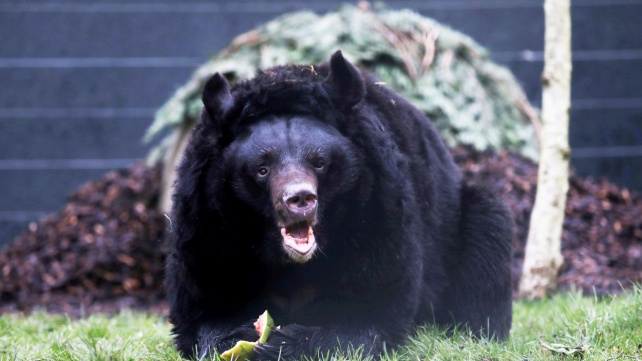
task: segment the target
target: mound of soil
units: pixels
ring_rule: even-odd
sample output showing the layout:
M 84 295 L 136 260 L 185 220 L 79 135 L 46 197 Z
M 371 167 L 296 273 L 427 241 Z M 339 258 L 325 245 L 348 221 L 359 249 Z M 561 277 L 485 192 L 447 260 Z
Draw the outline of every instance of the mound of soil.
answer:
M 162 283 L 165 253 L 165 247 L 162 241 L 166 226 L 166 217 L 155 209 L 160 187 L 160 168 L 147 168 L 141 162 L 129 168 L 111 172 L 98 181 L 88 183 L 71 195 L 67 204 L 61 211 L 29 226 L 29 230 L 0 252 L 0 312 L 29 311 L 39 308 L 76 315 L 93 312 L 114 312 L 124 308 L 133 308 L 164 313 L 166 308 Z M 587 293 L 616 293 L 631 287 L 631 282 L 642 283 L 642 197 L 606 181 L 571 176 L 562 243 L 562 251 L 565 261 L 558 280 L 560 289 L 578 288 Z M 537 166 L 528 160 L 510 152 L 478 152 L 468 147 L 453 149 L 453 155 L 468 182 L 482 184 L 492 188 L 504 198 L 513 214 L 515 222 L 515 234 L 513 272 L 515 291 L 520 277 L 529 221 L 536 188 Z

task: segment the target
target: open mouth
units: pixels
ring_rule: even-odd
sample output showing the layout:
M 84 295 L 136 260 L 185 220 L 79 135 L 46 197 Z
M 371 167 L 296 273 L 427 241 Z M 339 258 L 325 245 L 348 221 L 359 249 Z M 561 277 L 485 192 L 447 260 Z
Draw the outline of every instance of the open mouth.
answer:
M 312 225 L 310 221 L 303 221 L 301 222 L 297 222 L 281 228 L 281 234 L 283 238 L 284 247 L 291 249 L 304 256 L 310 252 L 315 247 L 316 243 L 315 237 L 312 229 Z

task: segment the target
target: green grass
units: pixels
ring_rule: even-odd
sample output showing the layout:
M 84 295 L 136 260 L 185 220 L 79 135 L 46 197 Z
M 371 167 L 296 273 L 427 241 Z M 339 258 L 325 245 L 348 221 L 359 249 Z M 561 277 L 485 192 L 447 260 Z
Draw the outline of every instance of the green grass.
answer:
M 41 312 L 26 317 L 17 315 L 4 315 L 0 317 L 0 361 L 19 360 L 104 361 L 137 360 L 182 360 L 171 344 L 169 331 L 171 326 L 159 317 L 130 312 L 125 312 L 115 316 L 93 315 L 81 320 L 72 320 L 64 316 L 46 314 Z
M 565 360 L 642 361 L 642 289 L 638 288 L 632 292 L 615 297 L 582 297 L 576 294 L 561 294 L 544 301 L 517 301 L 514 306 L 514 321 L 510 339 L 502 343 L 473 340 L 464 331 L 448 338 L 441 330 L 430 327 L 420 329 L 407 345 L 386 355 L 386 360 L 464 360 L 487 361 L 514 360 L 525 361 L 548 360 Z M 131 312 L 125 312 L 115 316 L 95 315 L 79 320 L 72 320 L 67 317 L 37 313 L 29 316 L 9 315 L 0 316 L 0 360 L 122 361 L 155 360 L 181 360 L 171 343 L 170 325 L 160 317 Z M 331 360 L 360 359 L 358 352 L 347 357 L 327 356 Z

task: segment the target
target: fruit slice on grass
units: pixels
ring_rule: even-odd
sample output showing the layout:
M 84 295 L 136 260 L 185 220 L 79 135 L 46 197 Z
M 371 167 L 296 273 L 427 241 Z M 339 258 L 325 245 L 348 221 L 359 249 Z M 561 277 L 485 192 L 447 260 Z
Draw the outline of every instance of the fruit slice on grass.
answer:
M 266 310 L 257 320 L 254 324 L 255 327 L 259 333 L 259 339 L 254 342 L 244 341 L 242 340 L 237 342 L 235 346 L 221 354 L 220 357 L 227 361 L 237 361 L 252 360 L 254 355 L 254 348 L 256 344 L 263 343 L 266 341 L 274 326 L 274 322 Z

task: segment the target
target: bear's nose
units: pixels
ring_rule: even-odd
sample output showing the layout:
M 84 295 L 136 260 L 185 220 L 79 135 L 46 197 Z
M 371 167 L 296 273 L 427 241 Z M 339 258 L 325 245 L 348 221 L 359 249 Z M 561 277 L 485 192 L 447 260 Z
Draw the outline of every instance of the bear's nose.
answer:
M 283 200 L 290 212 L 297 214 L 306 214 L 313 210 L 315 210 L 317 206 L 317 197 L 316 192 L 312 189 L 311 185 L 305 184 L 299 184 L 288 187 L 283 197 Z

